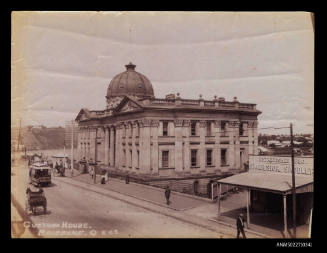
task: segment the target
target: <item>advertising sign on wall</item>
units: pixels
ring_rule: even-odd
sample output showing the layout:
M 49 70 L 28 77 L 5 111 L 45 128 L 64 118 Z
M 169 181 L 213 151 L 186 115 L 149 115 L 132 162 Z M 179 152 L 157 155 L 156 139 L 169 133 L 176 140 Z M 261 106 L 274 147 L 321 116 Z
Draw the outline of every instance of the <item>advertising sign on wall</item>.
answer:
M 291 161 L 291 157 L 273 156 L 249 156 L 249 172 L 253 172 L 256 173 L 260 172 L 267 173 L 284 173 L 291 174 L 292 172 Z M 309 176 L 313 176 L 313 157 L 294 157 L 294 164 L 295 174 Z

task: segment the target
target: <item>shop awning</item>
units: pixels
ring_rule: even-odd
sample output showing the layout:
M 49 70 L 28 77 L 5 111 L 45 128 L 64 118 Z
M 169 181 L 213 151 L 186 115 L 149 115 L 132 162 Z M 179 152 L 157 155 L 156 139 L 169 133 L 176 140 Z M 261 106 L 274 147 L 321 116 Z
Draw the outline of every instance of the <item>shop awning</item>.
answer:
M 292 174 L 274 173 L 261 173 L 245 172 L 247 173 L 242 173 L 218 180 L 218 183 L 221 184 L 233 185 L 233 186 L 249 188 L 255 190 L 265 191 L 280 194 L 290 194 L 292 189 Z M 297 193 L 308 192 L 313 192 L 313 177 L 300 175 L 295 175 L 295 187 Z

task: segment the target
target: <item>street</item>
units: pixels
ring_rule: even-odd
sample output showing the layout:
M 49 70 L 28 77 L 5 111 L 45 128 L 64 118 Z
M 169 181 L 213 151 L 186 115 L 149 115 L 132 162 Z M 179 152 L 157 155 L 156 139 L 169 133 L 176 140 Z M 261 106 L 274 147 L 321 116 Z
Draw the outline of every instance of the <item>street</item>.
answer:
M 156 237 L 163 238 L 173 237 L 184 238 L 220 238 L 219 234 L 211 230 L 207 229 L 154 212 L 145 209 L 108 196 L 105 196 L 61 181 L 53 177 L 51 186 L 43 188 L 46 196 L 48 205 L 46 214 L 43 214 L 43 209 L 41 206 L 35 215 L 30 215 L 31 222 L 24 222 L 26 228 L 34 226 L 38 228 L 38 236 L 45 237 L 84 237 L 137 238 L 152 238 Z M 12 177 L 13 189 L 13 193 L 20 205 L 24 208 L 25 197 L 24 195 L 27 184 L 27 168 L 21 166 L 15 169 Z

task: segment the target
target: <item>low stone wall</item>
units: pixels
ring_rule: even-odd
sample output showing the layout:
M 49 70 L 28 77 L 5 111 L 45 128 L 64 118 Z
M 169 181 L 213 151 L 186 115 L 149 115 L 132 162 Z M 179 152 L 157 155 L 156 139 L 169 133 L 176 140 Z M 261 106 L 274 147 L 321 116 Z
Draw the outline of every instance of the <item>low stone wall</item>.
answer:
M 194 178 L 195 179 L 190 179 L 182 180 L 184 179 L 175 180 L 171 180 L 153 181 L 146 183 L 149 185 L 157 187 L 164 188 L 168 185 L 173 191 L 195 195 L 203 197 L 210 197 L 211 187 L 211 182 L 217 181 L 214 179 L 216 178 L 202 178 L 198 179 Z M 220 178 L 221 177 L 217 177 L 216 179 Z
M 96 166 L 96 173 L 102 175 L 108 172 L 109 177 L 125 180 L 128 175 L 129 181 L 161 188 L 165 188 L 168 184 L 172 191 L 174 191 L 202 197 L 207 198 L 211 198 L 211 182 L 215 182 L 219 179 L 227 177 L 239 172 L 235 171 L 225 172 L 220 172 L 216 174 L 194 175 L 173 175 L 169 176 L 149 175 L 130 173 L 127 171 L 119 170 L 113 167 L 109 168 L 104 166 Z M 80 166 L 80 170 L 82 171 L 83 166 Z

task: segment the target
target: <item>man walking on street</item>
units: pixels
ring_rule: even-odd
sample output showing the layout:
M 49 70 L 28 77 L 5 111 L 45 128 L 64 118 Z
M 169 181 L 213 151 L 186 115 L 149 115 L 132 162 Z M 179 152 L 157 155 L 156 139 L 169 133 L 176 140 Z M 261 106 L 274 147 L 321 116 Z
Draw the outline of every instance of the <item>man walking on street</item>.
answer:
M 170 203 L 169 199 L 170 197 L 170 193 L 171 191 L 168 185 L 166 187 L 165 194 L 167 205 L 171 204 Z
M 240 215 L 239 213 L 239 215 L 236 222 L 237 230 L 237 237 L 238 239 L 241 232 L 244 240 L 246 238 L 244 230 L 244 220 L 242 212 Z

